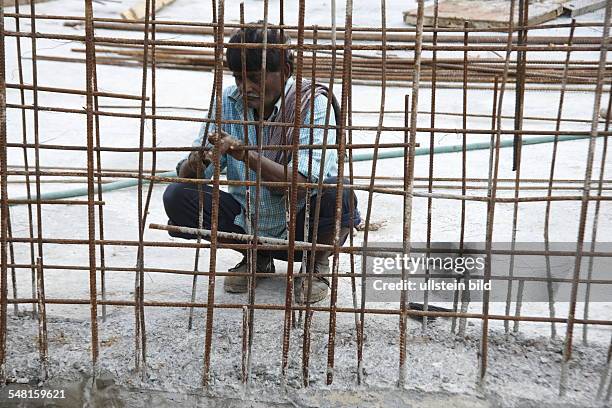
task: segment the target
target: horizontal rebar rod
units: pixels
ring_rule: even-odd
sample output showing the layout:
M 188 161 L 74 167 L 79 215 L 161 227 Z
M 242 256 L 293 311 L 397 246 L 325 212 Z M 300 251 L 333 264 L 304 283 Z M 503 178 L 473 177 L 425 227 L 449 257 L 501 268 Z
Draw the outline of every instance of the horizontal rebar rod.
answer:
M 550 282 L 563 283 L 572 283 L 574 279 L 568 278 L 552 278 L 532 276 L 509 275 L 491 275 L 490 279 L 496 281 Z M 166 274 L 207 276 L 211 275 L 211 272 L 162 268 L 155 268 L 145 267 L 143 270 L 148 273 L 157 273 Z M 44 264 L 45 270 L 85 271 L 89 271 L 89 266 Z M 96 266 L 96 270 L 114 272 L 139 272 L 141 268 L 133 267 L 122 267 L 105 265 L 104 267 L 100 266 Z M 380 277 L 380 274 L 370 273 L 344 273 L 340 272 L 335 276 L 347 278 L 355 278 L 363 276 L 370 277 Z M 577 282 L 601 285 L 612 285 L 612 279 L 589 279 L 581 278 Z M 248 272 L 242 273 L 227 271 L 215 271 L 215 276 L 251 276 Z M 265 273 L 258 272 L 257 277 L 286 277 L 288 273 L 284 272 Z M 31 269 L 32 264 L 7 264 L 7 267 L 19 269 Z M 429 274 L 410 273 L 410 278 L 429 278 L 433 276 Z M 389 273 L 385 273 L 384 278 L 391 278 L 401 277 L 401 273 L 393 274 Z M 333 273 L 316 273 L 315 276 L 324 277 L 331 277 Z M 484 275 L 475 275 L 470 275 L 470 279 L 483 279 Z M 443 278 L 448 276 L 435 275 L 436 277 Z M 456 275 L 450 277 L 456 278 Z
M 149 307 L 166 307 L 183 308 L 192 307 L 196 308 L 233 309 L 240 309 L 246 307 L 258 310 L 276 311 L 285 311 L 285 304 L 251 304 L 217 303 L 211 304 L 199 302 L 179 302 L 145 301 L 142 306 Z M 483 319 L 486 315 L 478 313 L 444 312 L 431 310 L 425 311 L 414 310 L 410 309 L 403 311 L 393 309 L 365 308 L 364 312 L 369 314 L 386 315 L 396 315 L 404 313 L 410 316 L 449 317 L 460 317 L 470 319 Z M 568 319 L 558 317 L 552 318 L 548 317 L 534 316 L 497 315 L 489 314 L 487 318 L 492 320 L 548 323 L 552 322 L 567 323 Z M 46 297 L 45 304 L 72 305 L 89 305 L 90 299 L 50 298 Z M 98 305 L 121 306 L 135 306 L 136 302 L 132 300 L 97 300 Z M 575 319 L 573 323 L 591 325 L 612 326 L 612 321 L 591 319 Z M 8 299 L 8 304 L 36 303 L 38 299 L 17 298 L 19 299 Z M 336 306 L 334 310 L 339 313 L 351 313 L 362 312 L 361 308 L 349 308 Z M 310 310 L 316 312 L 330 312 L 330 307 L 309 305 Z M 307 306 L 293 303 L 290 310 L 305 310 Z

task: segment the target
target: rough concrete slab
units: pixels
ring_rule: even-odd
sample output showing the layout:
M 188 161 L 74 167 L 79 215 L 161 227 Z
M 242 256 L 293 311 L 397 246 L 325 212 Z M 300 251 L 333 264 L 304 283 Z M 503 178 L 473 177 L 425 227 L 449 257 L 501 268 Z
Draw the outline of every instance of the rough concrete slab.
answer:
M 575 17 L 592 12 L 599 9 L 603 8 L 606 4 L 607 0 L 574 0 L 563 3 L 563 8 L 564 12 L 568 13 L 571 17 Z
M 510 2 L 503 0 L 484 1 L 464 0 L 447 0 L 439 3 L 438 16 L 438 27 L 463 27 L 466 21 L 470 28 L 501 28 L 508 27 Z M 536 25 L 556 18 L 563 13 L 563 7 L 556 1 L 533 3 L 529 5 L 529 25 Z M 424 26 L 433 26 L 434 18 L 434 6 L 430 5 L 424 9 Z M 417 9 L 404 12 L 404 20 L 406 24 L 416 25 Z M 518 7 L 516 6 L 514 20 L 516 24 L 518 20 Z

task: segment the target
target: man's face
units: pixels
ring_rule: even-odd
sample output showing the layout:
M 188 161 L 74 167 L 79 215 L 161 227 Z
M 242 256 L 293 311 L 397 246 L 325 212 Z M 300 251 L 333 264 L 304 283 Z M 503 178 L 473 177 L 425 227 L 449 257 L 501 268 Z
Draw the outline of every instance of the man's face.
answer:
M 261 71 L 248 71 L 245 79 L 241 72 L 233 72 L 236 84 L 241 93 L 246 92 L 246 102 L 248 107 L 256 110 L 260 109 L 262 96 L 261 93 Z M 266 72 L 265 89 L 265 95 L 263 96 L 264 110 L 269 113 L 284 89 L 284 84 L 287 78 L 287 72 L 284 76 L 282 71 L 276 72 Z

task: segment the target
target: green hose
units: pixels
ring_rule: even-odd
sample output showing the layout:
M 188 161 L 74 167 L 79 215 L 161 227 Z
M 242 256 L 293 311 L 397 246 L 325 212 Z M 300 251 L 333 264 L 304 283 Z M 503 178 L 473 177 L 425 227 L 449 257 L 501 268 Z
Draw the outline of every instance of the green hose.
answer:
M 74 197 L 84 196 L 88 194 L 87 187 L 77 188 L 41 194 L 41 200 L 53 200 Z M 135 186 L 139 183 L 137 179 L 129 179 L 103 184 L 101 188 L 103 192 L 116 190 Z M 462 151 L 462 145 L 447 145 L 434 147 L 434 154 L 454 153 Z M 526 145 L 550 143 L 554 141 L 554 136 L 544 136 L 540 137 L 535 137 L 522 140 L 522 144 Z M 404 157 L 404 149 L 397 149 L 388 151 L 378 152 L 377 159 L 384 159 Z M 490 142 L 479 142 L 466 145 L 466 151 L 481 150 L 486 150 L 490 149 Z M 373 152 L 367 153 L 353 154 L 353 162 L 373 160 Z M 559 136 L 558 142 L 577 140 L 588 138 L 591 136 Z M 415 149 L 415 156 L 428 155 L 430 151 L 429 147 L 421 147 Z M 514 145 L 514 141 L 511 138 L 500 142 L 500 147 L 510 147 Z M 164 177 L 176 177 L 176 171 L 171 171 L 157 174 L 155 176 Z M 14 200 L 27 200 L 27 197 L 19 197 Z M 147 180 L 143 180 L 143 185 L 149 184 Z M 31 199 L 36 201 L 36 197 L 34 194 Z
M 54 200 L 74 197 L 85 196 L 88 194 L 88 187 L 80 187 L 76 188 L 59 191 L 50 192 L 41 194 L 41 200 Z M 100 185 L 102 192 L 111 191 L 136 186 L 138 183 L 138 179 L 127 179 Z M 168 171 L 170 172 L 159 173 L 155 176 L 164 177 L 172 177 L 176 176 L 176 171 Z M 27 197 L 19 197 L 14 200 L 27 200 Z M 143 180 L 143 185 L 148 184 L 149 180 Z M 36 200 L 36 195 L 32 195 L 32 200 Z M 96 186 L 94 191 L 97 191 L 97 184 Z M 16 205 L 20 205 L 18 204 L 11 204 L 11 206 Z
M 554 142 L 554 136 L 542 136 L 540 137 L 535 137 L 522 140 L 522 145 L 540 144 Z M 453 153 L 462 151 L 462 145 L 446 145 L 444 146 L 438 146 L 434 147 L 434 154 Z M 404 157 L 404 149 L 379 152 L 377 158 L 382 159 Z M 490 149 L 490 142 L 469 143 L 466 147 L 466 151 L 479 150 L 486 150 Z M 373 153 L 364 153 L 360 154 L 353 154 L 353 161 L 367 161 L 373 159 Z M 559 136 L 558 142 L 567 141 L 589 138 L 591 136 Z M 415 149 L 415 155 L 429 155 L 430 151 L 430 147 L 421 147 Z M 500 147 L 511 147 L 515 144 L 513 139 L 508 139 L 500 142 Z

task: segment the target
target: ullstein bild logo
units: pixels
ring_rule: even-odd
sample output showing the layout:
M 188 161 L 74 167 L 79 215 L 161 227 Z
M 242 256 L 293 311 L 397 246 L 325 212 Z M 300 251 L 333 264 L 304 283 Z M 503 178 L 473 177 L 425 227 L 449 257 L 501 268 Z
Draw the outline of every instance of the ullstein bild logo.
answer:
M 488 293 L 490 302 L 506 302 L 509 286 L 516 294 L 520 283 L 523 302 L 548 302 L 550 297 L 557 301 L 570 301 L 572 286 L 572 278 L 575 266 L 575 243 L 549 243 L 546 248 L 543 243 L 523 242 L 513 243 L 492 243 L 491 268 L 485 281 L 486 255 L 486 246 L 484 242 L 466 243 L 460 251 L 458 243 L 433 243 L 428 250 L 425 244 L 411 243 L 411 252 L 407 254 L 402 253 L 402 243 L 383 243 L 369 244 L 364 250 L 362 260 L 365 271 L 366 302 L 399 302 L 402 291 L 407 291 L 411 301 L 423 301 L 425 292 L 431 301 L 452 302 L 459 292 L 469 294 L 470 302 L 482 301 L 484 293 Z M 609 278 L 609 272 L 612 268 L 612 243 L 596 243 L 592 255 L 582 257 L 580 266 L 592 276 L 590 281 L 582 280 L 578 287 L 578 299 L 582 299 L 588 289 L 591 301 L 608 301 L 612 296 L 610 286 L 601 282 Z M 584 248 L 592 248 L 588 243 Z

